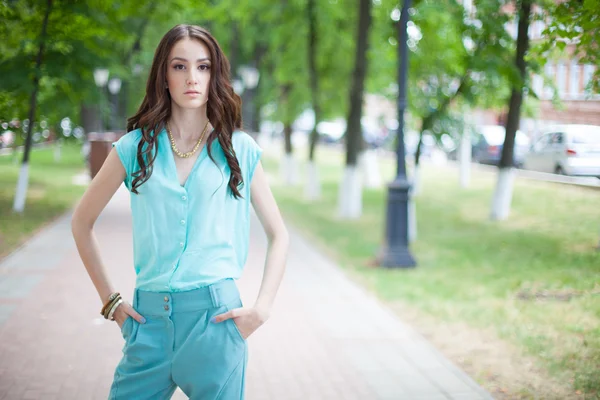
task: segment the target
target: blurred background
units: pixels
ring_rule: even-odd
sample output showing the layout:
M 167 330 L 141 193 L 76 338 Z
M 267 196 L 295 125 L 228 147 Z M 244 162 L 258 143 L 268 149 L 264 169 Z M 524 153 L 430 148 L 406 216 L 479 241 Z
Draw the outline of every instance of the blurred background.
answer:
M 104 161 L 112 143 L 125 133 L 126 118 L 134 114 L 144 95 L 149 69 L 158 41 L 175 23 L 194 23 L 210 29 L 230 61 L 233 88 L 242 97 L 244 128 L 265 151 L 262 161 L 285 220 L 340 264 L 341 269 L 382 300 L 497 398 L 598 398 L 600 391 L 600 111 L 600 0 L 415 0 L 411 2 L 380 0 L 206 0 L 132 1 L 7 0 L 0 3 L 0 261 L 46 225 L 72 208 Z M 439 326 L 452 327 L 455 339 L 439 334 Z

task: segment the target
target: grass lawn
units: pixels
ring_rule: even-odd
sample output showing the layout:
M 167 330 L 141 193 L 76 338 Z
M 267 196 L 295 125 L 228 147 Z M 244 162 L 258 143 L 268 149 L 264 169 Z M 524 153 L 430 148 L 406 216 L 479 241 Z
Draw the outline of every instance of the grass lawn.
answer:
M 409 270 L 376 268 L 371 264 L 383 239 L 386 190 L 365 190 L 363 194 L 363 216 L 357 221 L 342 221 L 337 216 L 338 183 L 342 175 L 343 154 L 323 147 L 317 151 L 323 198 L 311 204 L 304 199 L 302 186 L 288 187 L 272 178 L 272 189 L 287 220 L 338 262 L 351 276 L 374 292 L 403 317 L 402 309 L 411 309 L 421 316 L 409 322 L 418 325 L 427 320 L 432 328 L 465 326 L 479 334 L 489 351 L 500 348 L 493 343 L 507 343 L 516 351 L 511 360 L 532 360 L 533 364 L 527 368 L 532 376 L 548 377 L 558 385 L 543 381 L 535 384 L 520 376 L 513 379 L 502 363 L 492 360 L 483 368 L 478 360 L 463 363 L 469 356 L 468 349 L 453 359 L 498 398 L 597 398 L 600 392 L 600 253 L 595 250 L 600 234 L 599 202 L 600 191 L 516 179 L 511 215 L 507 221 L 493 222 L 488 218 L 496 174 L 474 170 L 470 189 L 461 189 L 458 182 L 458 171 L 452 167 L 426 164 L 422 172 L 422 194 L 416 199 L 418 238 L 411 248 L 419 267 Z M 273 177 L 278 176 L 279 163 L 273 151 L 265 151 L 264 167 Z M 381 168 L 386 183 L 395 175 L 394 160 L 382 159 Z M 470 345 L 451 329 L 446 336 L 450 348 Z M 525 380 L 520 384 L 514 384 L 518 377 Z M 525 367 L 517 365 L 515 371 Z
M 13 161 L 13 155 L 0 155 L 0 259 L 6 256 L 39 229 L 61 215 L 70 208 L 83 194 L 85 187 L 72 184 L 73 177 L 85 170 L 86 166 L 80 152 L 80 146 L 72 145 L 67 145 L 62 147 L 62 153 L 60 162 L 54 162 L 54 148 L 34 149 L 30 155 L 29 184 L 25 209 L 22 214 L 14 213 L 12 209 L 22 156 L 20 152 L 16 165 Z

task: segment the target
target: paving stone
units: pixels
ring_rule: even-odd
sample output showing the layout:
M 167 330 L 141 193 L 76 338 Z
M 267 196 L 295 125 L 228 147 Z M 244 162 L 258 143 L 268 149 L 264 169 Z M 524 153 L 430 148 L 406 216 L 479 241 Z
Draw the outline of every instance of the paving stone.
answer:
M 401 321 L 372 295 L 348 279 L 336 265 L 314 249 L 290 227 L 291 241 L 287 270 L 269 321 L 249 338 L 249 358 L 246 393 L 248 400 L 332 400 L 411 399 L 492 399 L 489 395 L 424 341 L 412 328 Z M 116 324 L 98 316 L 100 301 L 72 242 L 69 213 L 0 263 L 0 399 L 29 399 L 94 400 L 107 397 L 115 368 L 122 354 L 123 340 Z M 121 187 L 95 224 L 95 231 L 103 262 L 114 286 L 130 301 L 135 282 L 128 193 Z M 261 281 L 267 242 L 257 218 L 253 216 L 248 260 L 243 276 L 238 283 L 244 304 L 251 305 L 256 297 Z M 182 391 L 176 391 L 172 399 L 186 399 Z

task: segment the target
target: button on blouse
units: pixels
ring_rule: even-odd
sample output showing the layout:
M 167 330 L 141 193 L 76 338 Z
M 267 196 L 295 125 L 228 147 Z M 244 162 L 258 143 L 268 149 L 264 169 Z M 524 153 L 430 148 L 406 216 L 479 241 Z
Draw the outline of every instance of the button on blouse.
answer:
M 238 189 L 244 198 L 234 199 L 228 186 L 230 170 L 218 140 L 212 141 L 211 150 L 216 164 L 210 159 L 206 145 L 201 151 L 184 185 L 179 184 L 173 153 L 164 128 L 157 137 L 158 150 L 150 179 L 137 188 L 139 194 L 130 193 L 133 233 L 134 266 L 136 274 L 136 288 L 151 291 L 184 291 L 208 285 L 224 279 L 236 279 L 240 277 L 247 258 L 250 215 L 250 181 L 263 151 L 250 135 L 242 131 L 234 131 L 232 138 L 232 144 L 242 172 L 243 186 Z M 136 158 L 137 146 L 141 138 L 141 130 L 137 129 L 126 134 L 113 144 L 126 171 L 125 186 L 131 190 L 132 174 L 140 169 Z

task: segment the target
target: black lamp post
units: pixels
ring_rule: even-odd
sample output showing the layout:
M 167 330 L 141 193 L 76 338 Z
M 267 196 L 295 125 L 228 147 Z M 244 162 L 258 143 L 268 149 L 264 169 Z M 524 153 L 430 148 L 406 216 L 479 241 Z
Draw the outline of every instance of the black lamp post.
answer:
M 408 63 L 407 40 L 407 25 L 409 17 L 408 10 L 411 4 L 411 0 L 404 1 L 398 24 L 398 57 L 399 61 L 398 80 L 398 119 L 397 148 L 397 176 L 388 186 L 386 229 L 386 238 L 380 259 L 380 264 L 385 267 L 414 267 L 416 263 L 409 250 L 408 245 L 408 206 L 410 186 L 406 173 L 404 139 L 404 115 L 406 107 L 406 88 Z

